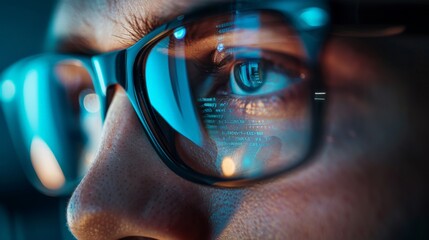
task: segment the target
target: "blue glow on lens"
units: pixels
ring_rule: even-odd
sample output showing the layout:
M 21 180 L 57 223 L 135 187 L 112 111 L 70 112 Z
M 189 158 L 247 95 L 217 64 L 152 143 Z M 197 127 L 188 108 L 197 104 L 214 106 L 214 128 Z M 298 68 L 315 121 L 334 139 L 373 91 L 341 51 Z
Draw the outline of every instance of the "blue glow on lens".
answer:
M 182 27 L 177 29 L 176 29 L 174 33 L 174 37 L 179 40 L 183 39 L 186 35 L 186 29 Z
M 38 82 L 39 76 L 37 70 L 33 70 L 28 72 L 25 78 L 23 89 L 24 99 L 24 107 L 25 111 L 30 127 L 33 131 L 39 129 L 39 107 Z
M 6 102 L 11 101 L 14 97 L 16 92 L 16 88 L 14 83 L 10 80 L 6 80 L 2 83 L 1 88 L 1 99 Z
M 304 10 L 300 15 L 300 17 L 308 26 L 313 27 L 320 27 L 325 25 L 328 21 L 328 16 L 325 10 L 316 7 L 312 7 Z
M 94 63 L 95 70 L 97 75 L 98 76 L 101 89 L 104 95 L 106 94 L 106 88 L 105 81 L 103 73 L 102 68 L 98 59 L 95 59 L 93 63 Z
M 218 44 L 217 48 L 218 52 L 222 52 L 224 49 L 224 45 L 225 44 L 222 43 Z
M 189 81 L 186 64 L 186 58 L 175 57 L 173 62 L 169 55 L 159 50 L 167 46 L 171 38 L 169 37 L 159 42 L 150 53 L 147 59 L 145 70 L 146 74 L 146 84 L 149 100 L 152 106 L 169 125 L 179 133 L 187 138 L 197 145 L 202 147 L 203 141 L 203 137 L 200 128 L 197 115 L 191 96 Z M 178 56 L 184 56 L 184 48 L 175 49 Z M 168 69 L 176 69 L 174 73 Z

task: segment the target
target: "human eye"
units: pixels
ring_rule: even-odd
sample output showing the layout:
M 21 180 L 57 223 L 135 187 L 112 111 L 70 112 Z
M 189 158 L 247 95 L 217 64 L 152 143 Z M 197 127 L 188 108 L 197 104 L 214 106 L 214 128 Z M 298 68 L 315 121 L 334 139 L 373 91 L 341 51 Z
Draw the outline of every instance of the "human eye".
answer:
M 299 104 L 299 97 L 303 95 L 306 87 L 306 83 L 309 73 L 302 60 L 289 54 L 285 54 L 278 51 L 259 49 L 254 46 L 251 48 L 238 46 L 231 49 L 225 49 L 226 54 L 221 54 L 217 51 L 205 62 L 196 61 L 195 64 L 198 69 L 203 69 L 203 75 L 211 71 L 210 77 L 206 78 L 205 81 L 212 81 L 214 84 L 208 84 L 202 81 L 198 91 L 207 94 L 201 97 L 214 97 L 232 102 L 236 113 L 240 113 L 255 117 L 274 118 L 286 113 L 282 110 L 286 110 L 288 106 L 292 107 Z M 270 110 L 274 105 L 279 111 L 274 111 Z M 207 87 L 212 89 L 201 89 Z
M 283 90 L 284 88 L 289 87 L 298 80 L 295 76 L 291 76 L 281 67 L 270 61 L 263 59 L 253 58 L 255 59 L 241 59 L 237 62 L 233 64 L 230 75 L 230 82 L 229 86 L 232 94 L 239 96 L 258 96 L 271 94 L 271 93 Z

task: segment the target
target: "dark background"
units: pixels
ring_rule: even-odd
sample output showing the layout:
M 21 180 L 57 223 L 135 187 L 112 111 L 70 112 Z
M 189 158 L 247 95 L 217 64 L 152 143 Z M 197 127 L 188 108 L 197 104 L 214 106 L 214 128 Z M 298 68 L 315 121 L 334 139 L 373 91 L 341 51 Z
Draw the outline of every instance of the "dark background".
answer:
M 11 134 L 6 127 L 3 113 L 0 108 L 0 240 L 53 239 L 73 239 L 66 226 L 65 211 L 68 197 L 58 198 L 45 196 L 34 189 L 25 176 L 17 155 L 17 149 L 12 145 Z M 0 0 L 0 73 L 11 64 L 22 58 L 43 52 L 45 45 L 50 19 L 55 8 L 55 0 L 10 0 L 6 1 Z

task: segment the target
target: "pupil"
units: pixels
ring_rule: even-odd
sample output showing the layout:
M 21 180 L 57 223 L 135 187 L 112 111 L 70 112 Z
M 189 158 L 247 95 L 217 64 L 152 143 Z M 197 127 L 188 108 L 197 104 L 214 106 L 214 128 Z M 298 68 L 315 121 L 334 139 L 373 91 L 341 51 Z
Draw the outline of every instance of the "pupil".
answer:
M 264 84 L 265 80 L 263 75 L 262 70 L 263 67 L 261 62 L 259 61 L 250 61 L 248 62 L 240 63 L 234 66 L 234 74 L 235 80 L 241 89 L 247 92 L 253 92 L 259 89 Z

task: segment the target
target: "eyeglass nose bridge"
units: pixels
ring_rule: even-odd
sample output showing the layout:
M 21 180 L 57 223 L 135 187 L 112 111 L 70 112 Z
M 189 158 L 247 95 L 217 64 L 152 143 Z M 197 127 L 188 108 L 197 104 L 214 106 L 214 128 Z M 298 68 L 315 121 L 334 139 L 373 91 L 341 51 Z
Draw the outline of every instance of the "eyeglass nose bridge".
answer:
M 103 120 L 107 111 L 107 90 L 110 86 L 114 85 L 118 85 L 127 90 L 126 77 L 126 65 L 125 57 L 126 55 L 124 50 L 121 50 L 95 56 L 91 58 L 91 62 L 95 77 L 93 81 L 95 92 L 100 96 L 100 100 L 101 106 L 104 111 L 102 111 Z
M 92 57 L 91 61 L 94 69 L 97 80 L 93 84 L 100 88 L 98 90 L 105 96 L 108 87 L 112 85 L 117 84 L 126 89 L 126 85 L 125 58 L 125 50 L 121 50 L 117 51 L 99 55 Z

